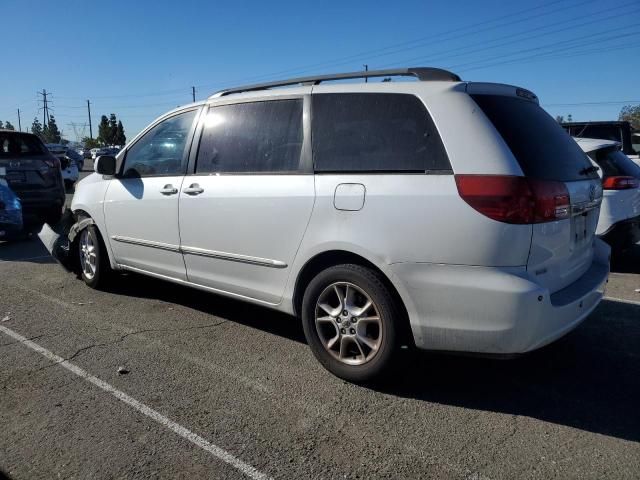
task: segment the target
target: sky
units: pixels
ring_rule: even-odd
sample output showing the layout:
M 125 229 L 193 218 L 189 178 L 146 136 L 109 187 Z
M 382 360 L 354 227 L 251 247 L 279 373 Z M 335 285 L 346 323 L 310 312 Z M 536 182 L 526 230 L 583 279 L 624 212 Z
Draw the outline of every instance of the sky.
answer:
M 311 2 L 181 0 L 177 1 L 117 0 L 100 1 L 74 0 L 0 0 L 3 44 L 0 66 L 0 119 L 18 126 L 17 108 L 21 111 L 22 129 L 28 129 L 37 115 L 42 123 L 42 90 L 50 91 L 51 109 L 65 138 L 75 141 L 76 133 L 89 135 L 86 101 L 90 99 L 94 137 L 101 115 L 117 114 L 129 139 L 162 113 L 191 101 L 191 86 L 195 86 L 198 101 L 225 87 L 298 76 L 361 70 L 366 63 L 370 69 L 415 66 L 432 66 L 450 69 L 466 80 L 515 84 L 536 92 L 543 106 L 551 115 L 572 115 L 573 120 L 615 120 L 624 104 L 640 104 L 640 21 L 640 0 L 518 0 L 394 1 L 382 2 L 354 0 Z

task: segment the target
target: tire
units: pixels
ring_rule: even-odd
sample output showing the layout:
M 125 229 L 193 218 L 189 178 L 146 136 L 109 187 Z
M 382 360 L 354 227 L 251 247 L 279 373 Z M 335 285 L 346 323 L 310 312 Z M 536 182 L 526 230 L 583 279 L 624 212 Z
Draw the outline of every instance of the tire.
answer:
M 97 289 L 104 287 L 112 275 L 112 270 L 110 266 L 104 243 L 97 229 L 94 225 L 90 225 L 78 233 L 77 249 L 80 275 L 82 279 L 90 288 Z
M 385 285 L 380 274 L 369 268 L 354 264 L 344 264 L 331 267 L 319 273 L 308 285 L 304 294 L 301 313 L 304 332 L 308 343 L 314 355 L 325 368 L 338 377 L 354 383 L 367 383 L 381 380 L 392 366 L 397 349 L 399 315 L 393 296 Z M 340 301 L 340 297 L 350 298 L 348 302 Z M 363 309 L 370 300 L 371 307 Z M 335 315 L 341 308 L 342 312 Z

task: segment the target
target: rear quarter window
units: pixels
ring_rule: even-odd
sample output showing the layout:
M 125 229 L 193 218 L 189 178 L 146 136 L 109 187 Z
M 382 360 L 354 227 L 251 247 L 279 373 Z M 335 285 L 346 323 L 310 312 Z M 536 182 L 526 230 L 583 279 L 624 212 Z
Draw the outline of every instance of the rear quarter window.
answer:
M 584 173 L 584 170 L 592 166 L 586 155 L 577 144 L 561 126 L 536 103 L 515 97 L 495 95 L 479 95 L 470 95 L 491 122 L 502 137 L 518 162 L 525 176 L 542 180 L 569 181 L 576 181 L 599 177 L 596 172 Z
M 349 93 L 339 94 L 313 94 L 312 99 L 312 137 L 314 164 L 316 172 L 420 172 L 451 173 L 451 167 L 440 137 L 426 108 L 416 96 L 404 94 Z
M 613 147 L 614 148 L 604 148 L 589 153 L 589 155 L 601 169 L 604 178 L 615 176 L 632 176 L 640 179 L 640 167 L 638 166 L 617 148 Z

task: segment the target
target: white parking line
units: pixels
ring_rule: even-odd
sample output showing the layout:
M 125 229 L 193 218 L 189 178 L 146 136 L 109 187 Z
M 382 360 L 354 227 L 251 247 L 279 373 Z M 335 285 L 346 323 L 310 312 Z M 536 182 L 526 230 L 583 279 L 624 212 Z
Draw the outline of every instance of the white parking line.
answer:
M 604 295 L 603 299 L 608 300 L 635 305 L 639 305 L 640 307 L 640 301 L 629 300 L 615 297 L 605 296 Z
M 225 450 L 209 442 L 203 438 L 119 390 L 102 380 L 90 374 L 81 368 L 6 327 L 0 325 L 0 331 L 40 354 L 49 360 L 58 364 L 69 371 L 100 388 L 148 417 L 201 448 L 220 460 L 232 466 L 250 478 L 257 480 L 266 480 L 271 478 Z

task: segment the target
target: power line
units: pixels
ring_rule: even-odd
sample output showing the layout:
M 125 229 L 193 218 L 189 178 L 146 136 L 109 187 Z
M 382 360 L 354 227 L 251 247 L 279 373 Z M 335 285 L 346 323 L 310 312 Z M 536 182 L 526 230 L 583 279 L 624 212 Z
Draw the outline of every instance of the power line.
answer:
M 450 40 L 450 36 L 456 33 L 493 23 L 506 19 L 519 16 L 533 11 L 547 8 L 551 6 L 566 2 L 570 0 L 557 0 L 481 22 L 475 22 L 450 31 L 434 34 L 372 50 L 362 52 L 328 61 L 267 74 L 228 82 L 219 82 L 208 84 L 198 85 L 194 88 L 204 88 L 217 87 L 237 83 L 241 83 L 293 72 L 304 72 L 317 67 L 345 64 L 362 57 L 373 58 L 372 55 L 379 56 L 389 55 L 410 49 L 417 48 L 428 40 L 439 39 L 436 43 Z M 455 37 L 460 38 L 496 29 L 570 9 L 573 9 L 599 0 L 586 0 L 545 12 L 540 13 L 510 22 L 504 22 L 487 28 L 474 30 Z M 123 98 L 171 95 L 184 91 L 183 88 L 161 91 L 132 94 L 92 96 L 93 99 Z M 398 50 L 398 47 L 413 45 L 414 46 Z M 382 54 L 381 52 L 396 49 L 396 50 Z M 73 97 L 58 97 L 62 98 L 75 98 Z M 439 38 L 444 36 L 448 38 Z
M 486 43 L 491 43 L 502 42 L 529 33 L 546 29 L 550 27 L 567 24 L 581 19 L 594 17 L 611 11 L 609 8 L 578 17 L 550 24 L 547 24 L 494 39 L 484 43 L 482 47 L 470 50 L 468 46 L 463 46 L 439 52 L 429 56 L 419 56 L 379 66 L 378 68 L 385 68 L 401 64 L 405 65 L 410 64 L 415 61 L 433 61 L 446 58 L 448 59 L 463 56 L 482 51 L 495 49 L 504 46 L 506 43 L 501 43 L 491 46 L 486 46 Z M 510 44 L 550 35 L 555 33 L 564 32 L 596 23 L 600 24 L 605 21 L 628 15 L 640 11 L 640 9 L 636 9 L 628 12 L 614 14 L 607 17 L 599 17 L 593 20 L 568 27 L 554 30 L 545 33 L 529 36 L 511 41 Z M 634 1 L 622 5 L 618 8 L 634 5 L 637 6 L 638 2 Z M 450 53 L 463 51 L 454 55 Z
M 599 44 L 603 42 L 609 41 L 640 34 L 640 31 L 620 34 L 619 31 L 605 38 L 594 38 L 611 32 L 609 31 L 595 33 L 567 40 L 562 43 L 574 43 L 577 41 L 591 38 L 592 40 L 577 45 L 573 44 L 564 46 L 559 48 L 552 48 L 548 51 L 513 59 L 505 60 L 487 64 L 483 62 L 514 55 L 525 52 L 529 52 L 546 49 L 557 45 L 557 42 L 538 47 L 508 53 L 504 53 L 496 57 L 492 57 L 481 60 L 451 66 L 447 68 L 465 71 L 480 69 L 506 64 L 517 63 L 541 56 L 562 51 L 570 50 L 576 47 L 580 47 L 593 44 Z M 623 28 L 635 27 L 634 24 Z M 464 68 L 468 65 L 472 66 L 468 68 Z M 480 63 L 474 66 L 472 65 Z

